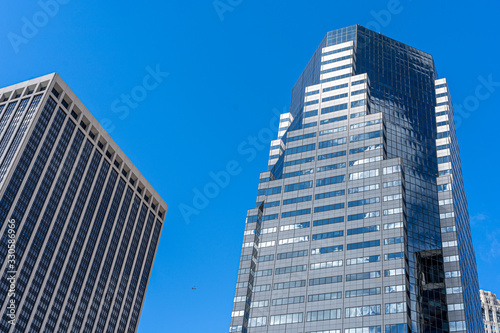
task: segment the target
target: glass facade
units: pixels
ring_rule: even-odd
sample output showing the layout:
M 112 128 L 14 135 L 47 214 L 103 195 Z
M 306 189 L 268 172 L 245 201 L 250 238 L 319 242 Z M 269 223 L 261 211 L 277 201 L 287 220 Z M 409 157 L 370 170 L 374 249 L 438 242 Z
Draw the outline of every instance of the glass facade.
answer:
M 375 330 L 405 332 L 482 332 L 477 277 L 460 166 L 460 158 L 453 128 L 442 129 L 446 119 L 436 118 L 437 112 L 444 108 L 438 105 L 436 87 L 438 78 L 431 55 L 357 25 L 328 32 L 293 88 L 290 113 L 282 115 L 278 140 L 271 141 L 271 149 L 268 171 L 261 174 L 256 209 L 249 209 L 230 332 L 281 332 L 288 328 L 292 331 L 319 332 L 335 329 L 346 332 L 360 327 L 353 317 L 367 316 L 362 323 Z M 454 178 L 450 185 L 455 216 L 441 204 L 441 166 L 436 143 L 445 131 L 451 131 L 451 161 Z M 273 306 L 253 308 L 255 302 L 271 301 L 284 295 L 300 297 L 326 290 L 346 295 L 320 304 L 304 302 L 286 308 Z M 331 311 L 336 305 L 345 316 L 323 318 L 329 323 L 287 322 L 277 329 L 268 325 L 273 316 L 295 313 L 306 317 L 312 311 Z M 285 263 L 272 259 L 261 263 L 256 258 L 273 255 L 277 257 L 288 251 L 309 251 L 305 256 L 289 259 L 288 266 L 311 265 L 309 269 L 278 276 Z M 273 288 L 277 283 L 295 284 L 284 293 Z M 310 223 L 314 227 L 291 229 L 290 224 Z M 450 310 L 448 305 L 459 302 L 466 304 L 461 310 Z M 447 259 L 458 254 L 458 263 L 450 264 Z M 442 233 L 444 228 L 456 226 L 454 233 Z M 328 287 L 319 287 L 311 282 L 323 280 Z M 372 288 L 386 290 L 383 294 L 371 294 Z M 273 275 L 261 276 L 263 270 L 275 271 Z M 256 320 L 260 326 L 248 328 Z M 310 281 L 299 287 L 297 281 Z M 364 298 L 351 297 L 359 292 Z M 326 269 L 310 269 L 323 265 Z M 267 234 L 262 230 L 277 230 Z M 452 115 L 451 100 L 448 107 Z
M 2 269 L 0 284 L 0 331 L 5 332 L 67 332 L 136 332 L 138 322 L 160 235 L 167 206 L 128 160 L 56 73 L 13 86 L 0 89 L 0 231 L 0 265 Z M 10 250 L 12 227 L 15 233 L 15 251 Z M 10 278 L 15 270 L 15 284 Z M 10 292 L 14 284 L 16 293 Z M 15 311 L 10 307 L 15 303 Z

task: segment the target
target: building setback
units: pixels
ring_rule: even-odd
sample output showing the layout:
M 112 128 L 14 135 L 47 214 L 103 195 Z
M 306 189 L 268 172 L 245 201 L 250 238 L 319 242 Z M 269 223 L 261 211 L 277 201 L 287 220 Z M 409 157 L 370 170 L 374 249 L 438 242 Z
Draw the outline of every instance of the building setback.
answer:
M 229 332 L 371 333 L 434 332 L 483 332 L 475 256 L 472 246 L 467 205 L 461 173 L 460 158 L 453 120 L 453 110 L 446 79 L 439 79 L 431 55 L 357 25 L 328 32 L 293 88 L 290 112 L 281 115 L 278 139 L 271 142 L 268 171 L 261 173 L 255 208 L 248 210 L 230 328 Z
M 496 294 L 488 291 L 480 290 L 480 295 L 482 311 L 482 316 L 484 324 L 484 329 L 485 333 L 500 333 L 500 300 L 498 300 Z
M 0 332 L 135 332 L 137 327 L 167 208 L 166 204 L 61 78 L 55 73 L 0 89 L 0 262 L 2 278 L 0 282 Z M 16 240 L 15 249 L 9 252 L 10 236 L 13 232 Z M 8 292 L 12 286 L 16 288 L 13 296 Z M 9 280 L 13 271 L 16 279 Z

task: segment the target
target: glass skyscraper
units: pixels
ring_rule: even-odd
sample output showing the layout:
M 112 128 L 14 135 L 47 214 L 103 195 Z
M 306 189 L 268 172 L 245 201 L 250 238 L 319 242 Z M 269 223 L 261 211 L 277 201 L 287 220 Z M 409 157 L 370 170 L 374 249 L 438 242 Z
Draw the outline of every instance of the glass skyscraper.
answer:
M 475 256 L 472 244 L 458 148 L 453 120 L 453 108 L 445 79 L 439 79 L 431 55 L 357 25 L 327 33 L 293 88 L 290 112 L 281 115 L 278 139 L 271 142 L 268 171 L 261 173 L 255 208 L 248 210 L 230 328 L 230 332 L 371 333 L 432 332 L 483 332 Z
M 0 89 L 0 258 L 1 274 L 0 287 L 0 332 L 136 332 L 140 315 L 167 208 L 166 204 L 61 78 L 55 73 Z

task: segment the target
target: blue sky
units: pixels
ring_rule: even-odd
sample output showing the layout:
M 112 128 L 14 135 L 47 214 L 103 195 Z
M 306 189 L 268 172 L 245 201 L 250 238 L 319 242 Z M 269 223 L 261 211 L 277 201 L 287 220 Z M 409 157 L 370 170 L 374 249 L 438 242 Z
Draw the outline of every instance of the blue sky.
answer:
M 261 140 L 266 141 L 274 111 L 285 112 L 289 106 L 291 88 L 327 31 L 354 24 L 361 24 L 433 55 L 440 76 L 448 79 L 454 104 L 464 106 L 458 135 L 481 288 L 500 293 L 500 218 L 497 212 L 499 181 L 498 132 L 500 96 L 500 72 L 498 39 L 500 2 L 483 0 L 474 2 L 430 1 L 276 1 L 223 0 L 217 1 L 95 1 L 59 0 L 55 6 L 46 7 L 35 1 L 0 2 L 0 60 L 2 64 L 0 83 L 1 87 L 57 71 L 96 117 L 107 124 L 112 136 L 170 206 L 168 211 L 139 326 L 139 332 L 200 332 L 226 332 L 229 326 L 246 211 L 254 206 L 259 172 L 266 170 L 268 145 L 259 146 Z M 182 204 L 192 206 L 196 192 L 212 182 L 212 176 L 228 169 L 231 173 L 207 202 L 196 202 L 198 209 L 186 220 L 181 213 Z M 150 71 L 160 72 L 158 86 L 148 92 L 146 97 L 124 110 L 120 95 L 132 93 Z M 248 151 L 253 137 L 257 139 L 257 150 Z M 44 6 L 51 16 L 41 14 Z

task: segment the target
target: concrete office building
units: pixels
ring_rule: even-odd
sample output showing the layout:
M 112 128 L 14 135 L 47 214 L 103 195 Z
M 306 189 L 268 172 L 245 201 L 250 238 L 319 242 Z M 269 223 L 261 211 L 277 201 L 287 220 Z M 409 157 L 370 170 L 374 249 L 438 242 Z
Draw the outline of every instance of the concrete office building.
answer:
M 278 139 L 271 142 L 268 171 L 261 173 L 255 208 L 248 210 L 230 328 L 229 332 L 363 333 L 442 332 L 483 332 L 475 258 L 472 246 L 466 200 L 460 167 L 460 159 L 453 121 L 453 108 L 445 79 L 439 79 L 431 55 L 357 25 L 328 32 L 293 88 L 290 112 L 281 115 Z
M 61 78 L 55 73 L 0 89 L 0 265 L 2 272 L 0 283 L 1 332 L 136 332 L 167 207 L 162 199 Z M 15 238 L 15 249 L 8 248 Z
M 482 316 L 484 324 L 484 329 L 485 333 L 500 333 L 500 300 L 498 300 L 496 294 L 488 291 L 480 290 L 480 295 L 482 311 Z

